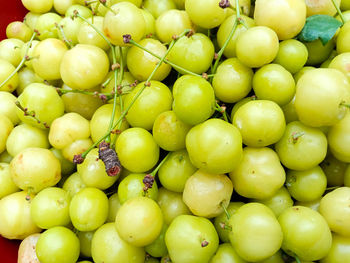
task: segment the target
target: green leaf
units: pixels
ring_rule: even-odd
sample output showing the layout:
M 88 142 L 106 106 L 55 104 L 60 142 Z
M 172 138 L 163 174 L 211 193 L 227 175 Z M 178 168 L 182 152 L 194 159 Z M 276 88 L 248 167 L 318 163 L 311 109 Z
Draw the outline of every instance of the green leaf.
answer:
M 297 37 L 300 41 L 309 42 L 320 39 L 323 45 L 327 45 L 328 41 L 332 39 L 335 34 L 337 30 L 342 24 L 341 22 L 334 18 L 330 16 L 326 15 L 315 15 L 307 18 L 305 25 L 301 32 Z

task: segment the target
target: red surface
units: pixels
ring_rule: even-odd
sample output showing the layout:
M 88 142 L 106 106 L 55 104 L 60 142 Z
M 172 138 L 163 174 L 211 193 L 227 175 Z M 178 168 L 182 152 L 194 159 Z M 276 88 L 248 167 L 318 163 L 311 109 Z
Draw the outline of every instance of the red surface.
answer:
M 20 241 L 16 240 L 8 240 L 0 236 L 0 262 L 3 263 L 17 263 L 17 257 L 18 247 L 20 243 Z
M 6 38 L 6 28 L 9 23 L 15 21 L 22 21 L 24 16 L 28 11 L 24 8 L 21 2 L 21 0 L 0 0 L 0 39 L 2 39 Z
M 6 28 L 9 23 L 15 21 L 22 21 L 24 16 L 27 12 L 23 6 L 20 0 L 0 0 L 0 6 L 1 4 L 0 13 L 0 39 L 6 38 Z M 0 236 L 0 263 L 17 263 L 17 255 L 18 247 L 21 241 L 11 241 L 4 238 Z

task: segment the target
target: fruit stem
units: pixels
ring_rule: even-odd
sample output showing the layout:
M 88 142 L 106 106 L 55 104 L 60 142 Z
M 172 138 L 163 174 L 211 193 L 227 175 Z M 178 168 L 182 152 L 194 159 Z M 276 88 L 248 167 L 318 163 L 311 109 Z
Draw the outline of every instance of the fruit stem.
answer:
M 345 102 L 342 102 L 342 104 L 341 102 L 339 106 L 343 106 L 349 108 L 350 108 L 350 104 Z
M 246 27 L 244 20 L 241 18 L 240 11 L 239 0 L 236 0 L 236 18 L 233 26 L 231 30 L 229 35 L 224 43 L 224 44 L 217 54 L 216 59 L 214 65 L 212 69 L 212 74 L 215 74 L 221 58 L 223 54 L 223 53 L 233 36 L 237 28 L 238 24 L 241 24 Z
M 37 34 L 37 33 L 35 30 L 31 38 L 28 43 L 28 45 L 26 49 L 25 53 L 21 61 L 14 71 L 0 84 L 0 88 L 4 86 L 21 68 L 25 62 L 26 61 L 28 60 L 28 55 L 27 55 L 30 48 L 32 44 L 32 42 Z
M 294 256 L 295 260 L 297 263 L 301 263 L 301 262 L 299 258 L 295 253 Z
M 58 23 L 55 23 L 55 26 L 59 31 L 62 36 L 64 42 L 67 44 L 69 48 L 73 48 L 73 46 L 72 41 L 67 39 L 63 29 L 63 25 L 59 25 Z
M 240 11 L 239 0 L 236 0 L 236 19 L 240 18 L 241 16 L 240 15 Z
M 331 0 L 333 4 L 333 5 L 337 11 L 337 12 L 339 15 L 342 21 L 343 25 L 347 22 L 346 21 L 339 7 L 336 3 L 335 0 Z
M 102 38 L 106 41 L 112 50 L 113 53 L 115 52 L 113 48 L 113 45 L 112 44 L 104 34 L 92 23 L 85 18 L 81 16 L 77 10 L 75 10 L 74 14 L 75 16 L 80 18 L 81 19 L 85 22 L 89 24 Z M 115 54 L 113 54 L 113 56 L 114 58 Z
M 20 103 L 19 101 L 15 101 L 15 105 L 24 113 L 24 116 L 28 116 L 31 117 L 36 120 L 38 124 L 42 124 L 46 129 L 50 128 L 48 124 L 45 122 L 41 122 L 40 119 L 37 118 L 35 113 L 34 111 L 30 111 L 26 108 L 23 108 L 23 107 Z
M 57 91 L 60 95 L 70 93 L 78 93 L 92 96 L 99 97 L 101 100 L 106 101 L 107 101 L 113 98 L 114 96 L 114 94 L 112 93 L 102 93 L 95 91 L 96 92 L 91 92 L 80 90 L 68 90 L 61 88 L 56 88 Z
M 225 207 L 223 202 L 221 202 L 220 205 L 223 209 L 226 216 L 228 220 L 230 219 L 230 215 L 226 208 L 227 207 Z
M 221 222 L 219 223 L 221 228 L 225 230 L 232 231 L 232 227 L 231 226 L 226 224 L 227 223 Z
M 114 91 L 113 108 L 109 126 L 108 130 L 111 131 L 113 130 L 113 126 L 114 120 L 117 104 L 117 99 L 118 95 L 117 88 L 120 83 L 121 83 L 124 70 L 124 65 L 123 60 L 121 59 L 121 63 L 119 66 L 120 70 L 118 75 L 118 68 L 119 67 L 113 66 L 117 64 L 116 54 L 115 49 L 116 48 L 112 46 L 111 49 L 112 47 L 113 64 L 112 69 L 114 72 Z M 106 139 L 106 142 L 109 143 L 111 142 L 111 136 L 110 133 Z M 121 52 L 120 54 L 121 58 L 122 58 L 122 54 Z M 120 47 L 120 53 L 121 51 L 121 49 Z M 122 97 L 120 96 L 119 96 L 120 98 Z
M 326 190 L 327 191 L 335 190 L 336 189 L 340 187 L 341 186 L 334 186 L 330 187 L 327 187 Z
M 203 248 L 208 246 L 209 244 L 209 242 L 205 240 L 204 239 L 201 243 L 201 247 Z
M 228 118 L 226 110 L 226 106 L 224 105 L 220 106 L 217 102 L 216 104 L 216 110 L 222 114 L 224 119 L 226 122 L 230 122 Z
M 122 95 L 118 93 L 118 88 L 121 84 L 123 78 L 124 70 L 124 65 L 123 52 L 121 47 L 119 47 L 120 57 L 120 66 L 119 75 L 116 68 L 115 70 L 114 68 L 114 92 L 113 109 L 109 127 L 110 132 L 111 131 L 113 130 L 113 126 L 116 108 L 117 100 L 117 96 L 119 96 L 120 113 L 121 112 L 123 112 L 123 101 L 121 96 Z M 116 62 L 116 55 L 115 48 L 117 47 L 114 47 L 113 58 L 114 65 Z M 112 148 L 114 148 L 117 136 L 115 136 L 113 141 L 111 145 Z M 117 129 L 120 130 L 122 123 L 123 122 L 119 122 L 118 127 Z M 109 137 L 106 138 L 110 138 L 110 135 Z
M 26 198 L 25 196 L 26 201 L 30 202 L 31 200 L 31 196 L 34 192 L 34 191 L 33 187 L 28 187 L 27 189 L 27 193 Z
M 158 165 L 152 172 L 150 175 L 153 177 L 155 177 L 158 171 L 165 162 L 169 156 L 170 154 L 169 152 Z
M 103 136 L 86 150 L 86 151 L 82 153 L 81 157 L 85 159 L 86 155 L 100 143 L 107 138 L 110 134 L 124 118 L 128 112 L 129 110 L 147 86 L 150 85 L 150 81 L 160 66 L 164 61 L 166 57 L 170 51 L 173 47 L 177 39 L 174 39 L 170 44 L 168 49 L 167 51 L 157 64 L 156 66 L 148 78 L 144 83 L 143 87 L 138 91 L 133 99 L 127 107 L 122 111 L 120 116 L 113 126 L 111 130 L 110 128 L 104 136 Z M 188 32 L 186 31 L 180 35 L 184 35 Z
M 217 54 L 217 56 L 212 70 L 212 74 L 215 74 L 219 63 L 224 51 L 227 46 L 229 42 L 233 36 L 239 23 L 237 18 L 236 18 L 233 26 L 229 35 L 224 44 Z
M 304 135 L 306 133 L 304 132 L 296 132 L 292 133 L 291 139 L 292 137 L 292 142 L 295 144 L 298 140 L 298 139 Z
M 118 79 L 118 67 L 115 66 L 117 63 L 115 48 L 105 35 L 95 26 L 89 21 L 80 15 L 77 10 L 77 12 L 75 12 L 75 16 L 80 18 L 91 26 L 108 44 L 110 47 L 112 51 L 112 55 L 113 61 L 112 69 L 114 72 L 115 85 L 114 90 L 114 97 L 112 114 L 109 127 L 109 131 L 108 135 L 104 138 L 107 143 L 111 143 L 111 138 L 110 134 L 113 129 L 113 125 L 116 108 L 117 102 L 117 98 L 118 94 L 117 90 L 118 84 L 119 86 L 121 82 L 123 77 L 124 65 L 123 61 L 121 58 L 120 72 L 120 76 Z M 83 155 L 83 159 L 85 157 L 84 153 Z M 122 58 L 122 53 L 121 53 L 120 54 Z M 120 53 L 121 52 L 121 48 L 120 47 Z M 121 97 L 120 100 L 121 102 Z
M 102 88 L 104 88 L 109 84 L 113 77 L 112 74 L 105 82 L 101 84 Z
M 178 70 L 180 70 L 190 75 L 202 77 L 202 75 L 197 74 L 182 67 L 166 59 L 165 58 L 163 62 L 170 65 L 174 68 Z M 131 39 L 129 43 L 133 45 L 138 47 L 143 50 L 155 57 L 159 59 L 161 59 L 161 57 L 151 51 L 140 45 L 138 43 Z M 186 33 L 190 31 L 191 30 L 186 30 Z M 178 39 L 180 38 L 179 36 Z

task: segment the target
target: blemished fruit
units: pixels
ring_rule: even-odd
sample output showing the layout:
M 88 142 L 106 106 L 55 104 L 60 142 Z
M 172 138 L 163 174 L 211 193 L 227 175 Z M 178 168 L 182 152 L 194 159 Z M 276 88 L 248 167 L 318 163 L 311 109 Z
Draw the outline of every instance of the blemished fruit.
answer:
M 0 40 L 0 238 L 24 240 L 19 251 L 18 263 L 236 263 L 313 263 L 349 263 L 350 247 L 350 134 L 350 0 L 21 0 L 28 12 L 22 20 L 14 21 L 6 27 L 6 38 Z

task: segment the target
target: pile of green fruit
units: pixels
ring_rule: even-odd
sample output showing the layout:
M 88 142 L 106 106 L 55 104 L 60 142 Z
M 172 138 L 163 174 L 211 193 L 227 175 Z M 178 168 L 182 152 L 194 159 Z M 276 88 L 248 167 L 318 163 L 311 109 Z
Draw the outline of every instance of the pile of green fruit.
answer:
M 6 32 L 8 39 L 0 41 L 0 235 L 6 238 L 23 240 L 19 250 L 19 263 L 73 263 L 77 262 L 114 263 L 240 263 L 249 262 L 272 263 L 293 262 L 350 263 L 350 21 L 350 0 L 81 0 L 21 0 L 29 11 L 22 22 L 18 21 L 8 24 Z

